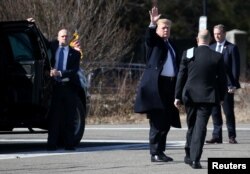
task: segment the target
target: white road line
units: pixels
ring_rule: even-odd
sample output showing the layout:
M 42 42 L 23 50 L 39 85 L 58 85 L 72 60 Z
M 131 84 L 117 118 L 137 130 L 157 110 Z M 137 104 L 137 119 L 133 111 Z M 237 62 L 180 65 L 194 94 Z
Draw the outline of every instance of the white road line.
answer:
M 0 160 L 9 159 L 13 159 L 28 158 L 35 157 L 50 156 L 60 155 L 64 155 L 67 153 L 59 153 L 61 152 L 53 153 L 42 153 L 41 151 L 39 152 L 34 153 L 30 152 L 24 153 L 8 154 L 4 155 L 0 154 Z M 67 154 L 69 154 L 68 152 Z
M 101 127 L 103 128 L 97 127 L 86 127 L 85 130 L 132 130 L 130 131 L 135 130 L 149 130 L 149 128 L 128 128 L 124 127 L 126 128 L 117 127 L 113 128 L 115 127 Z M 187 131 L 187 128 L 179 128 L 181 129 L 175 128 L 171 128 L 172 131 Z M 242 130 L 246 131 L 250 130 L 250 126 L 249 128 L 236 128 L 236 130 Z M 210 127 L 208 128 L 206 129 L 208 130 L 212 130 L 214 129 Z M 224 131 L 228 130 L 226 129 L 228 128 L 223 128 Z
M 148 143 L 148 140 L 122 140 L 116 139 L 112 140 L 102 139 L 83 139 L 82 138 L 81 143 L 124 143 L 137 144 Z M 0 142 L 17 143 L 21 142 L 26 143 L 46 143 L 47 141 L 47 139 L 0 139 Z M 185 141 L 168 141 L 168 144 L 175 144 L 182 143 Z
M 65 155 L 70 154 L 85 153 L 89 153 L 92 151 L 101 151 L 116 150 L 137 149 L 147 149 L 148 147 L 148 140 L 109 140 L 101 139 L 97 140 L 87 139 L 82 139 L 82 143 L 86 142 L 87 143 L 107 143 L 107 144 L 88 147 L 77 148 L 77 150 L 73 152 L 69 152 L 62 150 L 58 150 L 54 152 L 49 152 L 45 150 L 43 151 L 35 151 L 19 153 L 5 154 L 0 154 L 0 160 L 6 159 L 25 158 L 37 157 L 44 156 Z M 88 127 L 87 125 L 86 130 L 102 130 L 100 131 L 107 130 L 123 130 L 128 131 L 133 130 L 147 130 L 148 132 L 149 128 L 148 127 L 144 127 L 140 128 L 136 127 L 128 128 L 130 127 L 101 127 L 103 128 L 97 127 Z M 8 142 L 9 143 L 46 143 L 47 139 L 0 139 L 0 143 Z M 167 143 L 167 147 L 168 149 L 179 148 L 183 148 L 185 145 L 185 141 L 168 141 Z M 175 129 L 177 128 L 172 128 L 172 131 L 186 131 L 187 129 L 188 128 Z M 248 131 L 250 130 L 250 128 L 237 128 L 237 130 L 241 130 Z M 108 145 L 108 143 L 128 143 L 126 144 L 119 144 L 115 145 L 115 144 Z M 213 130 L 213 128 L 208 128 L 208 130 Z M 223 130 L 228 130 L 225 128 L 223 128 Z
M 147 130 L 148 132 L 149 128 L 150 127 L 94 127 L 86 125 L 85 130 L 122 130 L 126 131 L 143 130 Z M 187 131 L 187 127 L 182 127 L 184 128 L 171 128 L 171 131 Z M 239 130 L 246 131 L 250 130 L 250 127 L 244 127 L 246 128 L 242 127 L 244 128 L 236 128 L 236 130 Z M 23 128 L 15 128 L 14 131 L 26 131 L 29 129 Z M 213 127 L 208 127 L 207 130 L 213 130 Z M 223 127 L 223 131 L 227 131 L 227 128 L 225 127 Z M 35 129 L 33 130 L 40 131 L 41 131 L 41 129 Z
M 93 151 L 105 151 L 122 150 L 135 149 L 133 150 L 148 149 L 148 141 L 144 140 L 83 140 L 80 142 L 99 143 L 128 143 L 126 144 L 121 144 L 117 145 L 111 144 L 113 145 L 107 145 L 105 144 L 101 146 L 100 145 L 91 147 L 87 147 L 77 148 L 77 150 L 73 152 L 68 152 L 63 150 L 59 150 L 51 152 L 45 151 L 26 152 L 7 154 L 0 154 L 0 160 L 9 159 L 29 158 L 34 157 L 48 156 L 63 155 L 73 154 L 84 153 L 89 153 Z M 169 141 L 167 144 L 167 148 L 170 149 L 184 147 L 185 143 L 184 141 Z M 1 140 L 1 142 L 7 141 L 10 142 L 44 142 L 47 140 L 43 139 L 28 139 L 30 140 L 24 139 L 16 139 L 8 140 L 4 139 L 6 140 Z

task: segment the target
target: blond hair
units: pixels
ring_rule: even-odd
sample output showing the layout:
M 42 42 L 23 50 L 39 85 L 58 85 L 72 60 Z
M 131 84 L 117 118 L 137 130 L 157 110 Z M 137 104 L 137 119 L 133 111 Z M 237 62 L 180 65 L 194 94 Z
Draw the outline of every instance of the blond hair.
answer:
M 171 26 L 172 22 L 171 20 L 165 18 L 163 19 L 158 19 L 157 21 L 157 25 L 162 24 L 162 23 L 167 25 L 170 26 Z

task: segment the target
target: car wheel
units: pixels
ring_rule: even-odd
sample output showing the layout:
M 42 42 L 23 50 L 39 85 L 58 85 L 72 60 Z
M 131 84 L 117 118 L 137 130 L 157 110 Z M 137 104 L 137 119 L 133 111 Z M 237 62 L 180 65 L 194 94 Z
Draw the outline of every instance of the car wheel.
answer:
M 74 118 L 74 132 L 73 143 L 76 147 L 79 144 L 83 136 L 85 129 L 85 121 L 86 113 L 82 103 L 79 97 L 77 99 L 77 108 L 76 114 Z M 64 145 L 64 134 L 65 134 L 64 130 L 61 130 L 60 135 L 58 141 L 58 145 L 63 147 Z
M 80 142 L 83 136 L 85 129 L 85 122 L 86 112 L 83 106 L 83 104 L 78 96 L 77 101 L 77 111 L 75 116 L 74 125 L 74 145 L 78 145 Z

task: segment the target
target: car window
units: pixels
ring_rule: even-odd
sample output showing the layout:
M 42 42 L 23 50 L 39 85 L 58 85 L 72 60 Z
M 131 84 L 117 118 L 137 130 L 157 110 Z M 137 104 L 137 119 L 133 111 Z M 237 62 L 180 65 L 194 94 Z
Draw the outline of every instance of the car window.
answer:
M 14 60 L 19 61 L 29 61 L 34 59 L 33 52 L 33 48 L 30 39 L 27 34 L 23 33 L 13 33 L 8 36 L 10 43 L 12 51 L 14 56 Z

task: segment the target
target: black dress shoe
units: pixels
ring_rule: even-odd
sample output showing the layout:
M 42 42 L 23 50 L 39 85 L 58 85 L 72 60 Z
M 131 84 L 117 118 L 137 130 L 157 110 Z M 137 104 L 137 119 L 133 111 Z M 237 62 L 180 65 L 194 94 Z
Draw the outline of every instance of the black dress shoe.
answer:
M 151 158 L 151 162 L 166 162 L 158 155 L 152 155 Z
M 152 155 L 151 158 L 151 162 L 166 162 L 173 161 L 173 159 L 172 158 L 167 156 L 162 152 L 163 153 L 160 153 L 156 155 Z
M 192 162 L 190 158 L 191 157 L 185 156 L 184 159 L 185 164 L 191 165 L 192 163 Z
M 206 140 L 206 143 L 211 144 L 216 144 L 214 143 L 221 144 L 222 143 L 222 139 L 217 138 L 213 138 L 209 140 Z
M 173 161 L 173 158 L 170 157 L 166 155 L 162 152 L 159 154 L 163 160 L 168 161 Z
M 202 167 L 200 163 L 201 162 L 197 162 L 193 161 L 190 165 L 193 169 L 201 169 Z
M 229 143 L 232 144 L 238 144 L 238 143 L 234 137 L 230 137 L 229 139 Z

